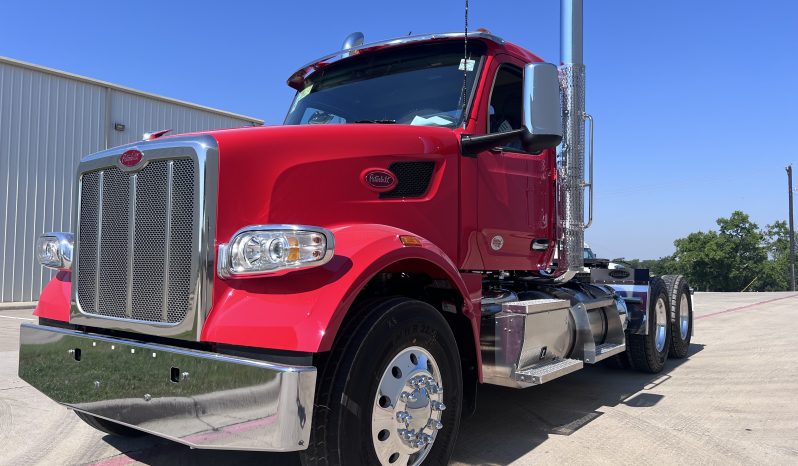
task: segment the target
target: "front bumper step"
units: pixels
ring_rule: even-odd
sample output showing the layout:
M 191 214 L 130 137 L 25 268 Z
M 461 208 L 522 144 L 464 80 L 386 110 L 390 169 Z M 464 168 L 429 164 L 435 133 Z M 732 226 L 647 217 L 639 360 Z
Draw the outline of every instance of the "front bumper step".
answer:
M 293 451 L 307 448 L 310 432 L 317 369 L 311 366 L 289 366 L 256 360 L 103 336 L 70 330 L 23 323 L 20 332 L 19 376 L 52 399 L 70 408 L 113 421 L 197 448 L 275 451 Z

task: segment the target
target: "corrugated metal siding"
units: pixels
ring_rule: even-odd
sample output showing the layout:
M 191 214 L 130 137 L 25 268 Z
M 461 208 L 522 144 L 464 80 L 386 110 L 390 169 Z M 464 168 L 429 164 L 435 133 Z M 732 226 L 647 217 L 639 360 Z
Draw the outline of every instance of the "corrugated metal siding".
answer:
M 44 285 L 55 275 L 37 264 L 34 251 L 36 238 L 46 231 L 73 231 L 72 218 L 75 174 L 78 162 L 82 156 L 104 149 L 107 132 L 110 147 L 139 140 L 143 132 L 162 129 L 173 129 L 176 133 L 245 125 L 251 122 L 113 89 L 91 83 L 0 62 L 0 302 L 36 301 Z M 124 133 L 112 130 L 114 122 L 127 125 Z
M 182 133 L 199 130 L 238 127 L 248 123 L 234 118 L 213 114 L 196 109 L 156 100 L 111 89 L 111 126 L 115 123 L 125 123 L 125 130 L 121 132 L 115 130 L 111 132 L 110 147 L 140 140 L 144 132 L 171 129 L 171 134 Z

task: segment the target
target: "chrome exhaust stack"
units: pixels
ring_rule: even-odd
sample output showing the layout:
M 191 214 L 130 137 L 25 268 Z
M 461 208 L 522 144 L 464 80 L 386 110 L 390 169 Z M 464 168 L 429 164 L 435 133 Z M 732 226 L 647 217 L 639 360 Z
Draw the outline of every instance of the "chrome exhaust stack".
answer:
M 554 274 L 557 281 L 567 282 L 583 269 L 584 225 L 585 151 L 585 67 L 583 61 L 583 0 L 561 0 L 561 42 L 560 47 L 561 63 L 559 69 L 563 118 L 563 137 L 560 154 L 558 154 L 558 219 L 559 235 L 558 266 Z

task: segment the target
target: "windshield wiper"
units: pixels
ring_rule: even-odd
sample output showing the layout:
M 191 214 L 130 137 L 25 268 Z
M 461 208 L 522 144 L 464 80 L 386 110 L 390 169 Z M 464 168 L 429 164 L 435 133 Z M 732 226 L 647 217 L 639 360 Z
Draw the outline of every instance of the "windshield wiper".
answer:
M 358 120 L 353 123 L 364 123 L 383 124 L 395 124 L 397 120 Z

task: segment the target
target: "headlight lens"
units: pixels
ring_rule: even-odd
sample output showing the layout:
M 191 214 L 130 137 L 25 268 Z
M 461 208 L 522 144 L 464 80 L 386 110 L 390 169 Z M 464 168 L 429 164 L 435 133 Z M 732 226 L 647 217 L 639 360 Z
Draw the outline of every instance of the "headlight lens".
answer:
M 229 244 L 220 246 L 218 262 L 218 272 L 221 277 L 241 277 L 262 275 L 282 270 L 323 265 L 333 256 L 334 241 L 332 233 L 328 230 L 316 227 L 280 225 L 276 226 L 263 225 L 245 228 L 234 235 Z
M 74 237 L 72 233 L 55 232 L 53 233 L 48 233 L 39 237 L 36 244 L 36 253 L 38 262 L 45 267 L 58 270 L 70 270 L 72 265 L 74 242 Z

